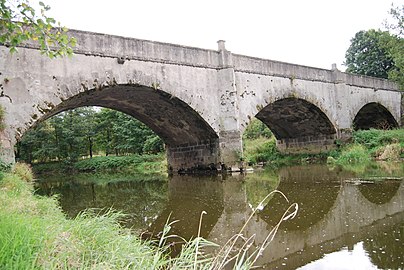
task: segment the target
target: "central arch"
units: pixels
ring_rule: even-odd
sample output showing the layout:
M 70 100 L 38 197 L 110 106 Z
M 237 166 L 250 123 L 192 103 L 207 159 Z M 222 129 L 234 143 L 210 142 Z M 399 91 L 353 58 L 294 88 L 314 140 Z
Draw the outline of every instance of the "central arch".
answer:
M 88 90 L 80 93 L 62 102 L 43 115 L 39 120 L 44 120 L 63 111 L 85 106 L 99 106 L 117 110 L 132 116 L 142 122 L 154 131 L 163 140 L 167 147 L 167 155 L 169 168 L 172 172 L 176 172 L 192 168 L 196 168 L 201 169 L 206 167 L 206 164 L 217 164 L 219 152 L 218 149 L 218 136 L 211 126 L 192 108 L 187 104 L 178 98 L 171 95 L 161 90 L 140 85 L 117 85 L 98 89 Z
M 328 150 L 329 146 L 333 146 L 336 138 L 336 130 L 326 114 L 319 108 L 313 104 L 305 100 L 291 97 L 278 100 L 266 106 L 255 116 L 269 127 L 278 141 L 278 149 L 290 152 L 300 147 L 304 152 L 317 152 L 323 150 Z

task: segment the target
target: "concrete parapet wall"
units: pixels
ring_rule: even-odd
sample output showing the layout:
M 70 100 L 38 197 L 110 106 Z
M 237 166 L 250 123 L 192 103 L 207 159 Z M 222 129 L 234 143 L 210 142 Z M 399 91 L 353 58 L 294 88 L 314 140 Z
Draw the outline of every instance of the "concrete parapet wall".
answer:
M 219 68 L 219 53 L 217 51 L 178 45 L 153 41 L 103 34 L 77 30 L 69 30 L 68 34 L 76 38 L 77 44 L 74 49 L 74 54 L 84 54 L 90 56 L 96 56 L 118 58 L 125 60 L 137 60 L 170 64 L 208 68 Z M 39 47 L 33 41 L 21 46 L 31 48 Z
M 382 90 L 399 91 L 398 86 L 393 82 L 388 80 L 366 76 L 346 73 L 335 70 L 329 70 L 305 66 L 282 62 L 258 58 L 233 54 L 233 58 L 234 68 L 236 72 L 241 72 L 288 78 L 331 83 L 344 83 L 351 86 L 358 86 L 366 88 L 371 88 L 377 90 Z

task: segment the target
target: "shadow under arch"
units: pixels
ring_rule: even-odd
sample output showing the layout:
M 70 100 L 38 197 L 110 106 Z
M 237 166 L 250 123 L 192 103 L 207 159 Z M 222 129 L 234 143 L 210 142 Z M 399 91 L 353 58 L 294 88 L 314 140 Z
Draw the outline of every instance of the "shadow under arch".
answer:
M 398 127 L 398 123 L 388 109 L 379 103 L 372 102 L 363 106 L 358 112 L 355 117 L 353 121 L 353 128 L 356 130 L 365 130 L 373 128 L 378 129 L 390 129 Z
M 95 89 L 80 93 L 64 101 L 55 107 L 40 120 L 44 120 L 63 111 L 85 106 L 99 106 L 117 110 L 132 116 L 142 122 L 154 131 L 167 145 L 172 146 L 181 145 L 185 143 L 196 143 L 209 140 L 216 140 L 218 136 L 211 126 L 191 107 L 180 99 L 169 94 L 161 90 L 139 85 L 116 85 L 97 90 Z
M 99 106 L 117 110 L 132 116 L 142 122 L 155 132 L 164 142 L 168 148 L 167 156 L 170 171 L 175 172 L 191 168 L 201 168 L 206 169 L 208 165 L 215 169 L 215 166 L 218 162 L 218 136 L 211 126 L 204 120 L 200 114 L 189 105 L 180 99 L 161 90 L 139 85 L 115 85 L 99 89 L 93 89 L 82 92 L 62 102 L 50 110 L 45 112 L 38 122 L 42 121 L 63 111 L 85 106 Z M 198 146 L 198 150 L 193 148 L 194 144 Z M 186 159 L 191 155 L 194 159 Z
M 336 137 L 336 129 L 327 116 L 319 107 L 303 99 L 291 97 L 288 98 L 280 99 L 266 106 L 259 112 L 255 116 L 269 127 L 278 141 L 278 146 L 280 144 L 293 145 L 297 147 L 300 147 L 305 144 L 316 144 L 320 145 L 333 144 Z

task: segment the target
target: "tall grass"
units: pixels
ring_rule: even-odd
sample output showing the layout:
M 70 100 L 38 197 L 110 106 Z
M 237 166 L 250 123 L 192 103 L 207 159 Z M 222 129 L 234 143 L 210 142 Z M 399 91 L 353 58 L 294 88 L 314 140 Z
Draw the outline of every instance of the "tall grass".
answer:
M 72 220 L 67 219 L 61 210 L 55 198 L 42 197 L 33 195 L 33 185 L 15 174 L 6 174 L 0 183 L 0 269 L 155 269 L 166 263 L 166 255 L 158 252 L 151 244 L 140 240 L 127 229 L 122 228 L 118 221 L 121 214 L 112 212 L 101 215 L 88 211 L 81 214 Z M 159 260 L 154 260 L 157 254 Z
M 357 144 L 353 144 L 342 150 L 339 156 L 336 161 L 337 164 L 362 163 L 368 163 L 371 159 L 367 150 L 363 145 Z

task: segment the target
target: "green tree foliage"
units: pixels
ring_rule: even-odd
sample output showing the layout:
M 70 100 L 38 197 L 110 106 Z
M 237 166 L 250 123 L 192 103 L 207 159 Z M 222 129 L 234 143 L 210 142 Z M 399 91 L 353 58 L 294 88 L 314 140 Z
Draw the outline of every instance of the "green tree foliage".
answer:
M 372 29 L 367 31 L 359 31 L 351 41 L 351 44 L 346 53 L 345 57 L 346 59 L 345 64 L 347 67 L 347 72 L 388 79 L 388 72 L 394 68 L 394 62 L 388 51 L 383 44 L 390 34 L 386 32 Z
M 272 133 L 268 127 L 262 122 L 258 119 L 254 118 L 247 127 L 243 134 L 243 138 L 246 139 L 257 139 L 261 137 L 267 138 L 271 138 L 272 137 Z
M 402 90 L 404 90 L 404 5 L 401 5 L 401 7 L 394 7 L 393 5 L 390 11 L 391 21 L 385 23 L 385 26 L 391 34 L 390 38 L 384 40 L 384 45 L 388 50 L 390 55 L 394 61 L 395 68 L 389 72 L 389 78 L 397 82 Z
M 387 31 L 375 30 L 361 31 L 356 33 L 355 37 L 351 40 L 351 44 L 345 55 L 346 59 L 345 64 L 347 67 L 347 72 L 383 78 L 387 78 L 397 82 L 401 89 L 404 90 L 404 28 L 403 24 L 404 20 L 404 5 L 397 7 L 392 6 L 389 13 L 391 17 L 390 20 L 385 22 L 385 27 Z
M 388 21 L 387 19 L 384 24 L 385 28 L 393 35 L 403 38 L 404 36 L 404 3 L 403 5 L 395 7 L 393 4 L 389 12 L 389 13 L 391 17 Z
M 39 124 L 34 128 L 28 131 L 17 145 L 17 156 L 18 158 L 30 163 L 34 161 L 45 162 L 54 160 L 63 161 L 75 161 L 82 157 L 91 157 L 95 154 L 110 154 L 119 155 L 134 154 L 157 153 L 163 151 L 164 147 L 160 138 L 156 135 L 146 126 L 132 117 L 114 110 L 106 109 L 96 109 L 92 107 L 83 107 L 63 112 Z
M 29 40 L 37 41 L 41 52 L 51 58 L 67 55 L 71 55 L 73 52 L 72 48 L 76 43 L 75 39 L 67 35 L 67 29 L 63 27 L 53 18 L 49 17 L 46 13 L 51 8 L 39 0 L 38 10 L 33 6 L 29 0 L 0 0 L 0 44 L 4 44 L 10 47 L 10 52 L 16 52 L 18 45 Z

